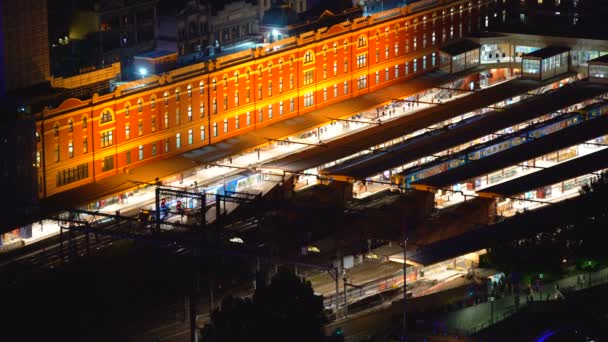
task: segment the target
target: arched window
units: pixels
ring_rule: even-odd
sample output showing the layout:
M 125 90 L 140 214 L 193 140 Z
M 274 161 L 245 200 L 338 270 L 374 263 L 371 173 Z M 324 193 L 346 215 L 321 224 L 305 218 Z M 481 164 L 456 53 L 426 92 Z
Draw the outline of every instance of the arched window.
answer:
M 82 127 L 83 129 L 87 128 L 88 120 L 87 121 L 87 116 L 85 116 L 87 115 L 83 116 L 82 121 Z
M 139 113 L 143 112 L 143 101 L 142 99 L 138 99 L 138 111 Z
M 335 55 L 337 53 L 337 49 L 338 45 L 335 41 L 333 45 L 333 51 Z
M 304 63 L 310 63 L 314 61 L 313 53 L 311 51 L 307 51 L 304 56 Z
M 262 76 L 262 71 L 263 67 L 264 66 L 260 65 L 258 67 L 258 77 L 261 78 Z
M 107 110 L 103 112 L 102 113 L 100 120 L 101 125 L 102 124 L 113 121 L 112 113 L 109 111 Z
M 292 56 L 290 56 L 290 67 L 293 67 L 294 59 L 294 57 Z
M 179 101 L 180 99 L 180 90 L 181 89 L 177 88 L 175 90 L 175 95 L 176 101 Z
M 204 94 L 204 81 L 200 81 L 199 84 L 199 94 Z
M 250 72 L 251 72 L 250 68 L 247 68 L 246 73 L 246 81 L 249 81 L 250 79 Z
M 187 87 L 187 94 L 190 99 L 192 96 L 192 88 L 191 84 L 188 84 Z
M 283 69 L 283 61 L 281 58 L 279 61 L 279 71 L 282 71 Z
M 55 123 L 53 127 L 54 132 L 54 136 L 57 137 L 59 136 L 59 124 L 57 123 Z
M 130 105 L 128 103 L 126 104 L 125 105 L 125 116 L 127 116 L 128 117 L 130 113 L 130 108 L 129 110 Z
M 358 47 L 365 47 L 366 45 L 366 37 L 362 35 L 358 39 Z
M 271 76 L 272 74 L 272 66 L 273 66 L 272 62 L 269 62 L 268 65 L 268 75 Z
M 324 58 L 327 57 L 327 45 L 324 45 L 323 48 L 323 56 Z
M 167 105 L 168 103 L 168 93 L 166 90 L 163 95 L 164 99 L 164 104 Z
M 156 100 L 155 96 L 151 96 L 150 101 L 150 107 L 153 109 L 155 109 Z
M 344 43 L 344 51 L 346 52 L 348 49 L 348 40 L 345 40 Z
M 239 80 L 239 72 L 237 71 L 236 70 L 234 74 L 235 84 L 238 84 Z
M 228 78 L 225 74 L 223 77 L 223 85 L 225 89 L 227 86 L 227 80 Z
M 217 90 L 217 82 L 215 78 L 213 78 L 212 81 L 212 90 L 215 91 Z
M 69 132 L 73 132 L 73 121 L 74 120 L 70 119 L 68 121 L 68 130 Z

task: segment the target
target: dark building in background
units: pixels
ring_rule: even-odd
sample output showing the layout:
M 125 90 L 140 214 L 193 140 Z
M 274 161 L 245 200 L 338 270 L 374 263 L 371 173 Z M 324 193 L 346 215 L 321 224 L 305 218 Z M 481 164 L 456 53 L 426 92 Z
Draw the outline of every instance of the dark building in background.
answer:
M 50 74 L 47 14 L 47 0 L 1 0 L 0 5 L 1 20 L 0 31 L 0 54 L 2 61 L 0 68 L 0 90 L 9 91 L 45 82 Z
M 47 14 L 46 0 L 3 0 L 0 4 L 0 55 L 2 59 L 0 66 L 0 187 L 3 193 L 0 197 L 2 224 L 6 227 L 17 228 L 9 234 L 22 238 L 31 236 L 31 228 L 27 226 L 18 229 L 19 222 L 25 222 L 35 213 L 37 206 L 37 171 L 35 167 L 36 160 L 35 129 L 34 119 L 29 114 L 32 109 L 30 103 L 31 95 L 50 89 L 48 80 L 50 73 Z M 11 238 L 5 238 L 0 240 L 10 244 Z
M 181 57 L 191 54 L 213 55 L 217 50 L 233 49 L 236 45 L 257 40 L 259 8 L 256 0 L 215 0 L 209 1 L 190 0 L 186 1 L 160 1 L 159 6 L 158 37 L 158 46 L 165 50 L 177 51 Z
M 271 42 L 323 27 L 329 27 L 347 20 L 352 20 L 363 15 L 362 7 L 357 6 L 353 6 L 351 0 L 337 0 L 329 2 L 309 2 L 307 5 L 308 10 L 302 12 L 298 12 L 292 3 L 285 0 L 275 0 L 271 8 L 264 12 L 260 26 L 260 32 L 263 36 L 266 42 Z
M 119 61 L 124 66 L 128 66 L 133 56 L 139 53 L 151 50 L 155 48 L 156 12 L 157 0 L 56 0 L 50 3 L 49 10 L 51 21 L 51 39 L 53 67 L 52 74 L 56 76 L 70 76 L 105 67 Z M 134 72 L 127 67 L 123 67 L 123 76 L 128 78 L 133 76 Z

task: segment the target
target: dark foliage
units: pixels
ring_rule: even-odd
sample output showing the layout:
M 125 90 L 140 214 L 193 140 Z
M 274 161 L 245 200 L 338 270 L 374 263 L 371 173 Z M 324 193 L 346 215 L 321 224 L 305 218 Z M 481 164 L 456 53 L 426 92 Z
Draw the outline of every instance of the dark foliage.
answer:
M 322 297 L 315 295 L 309 282 L 300 278 L 287 269 L 281 269 L 272 279 L 270 285 L 258 288 L 253 296 L 254 300 L 230 297 L 225 298 L 222 302 L 221 308 L 212 313 L 210 327 L 206 341 L 218 341 L 226 342 L 250 340 L 255 341 L 291 341 L 314 342 L 323 340 L 322 327 L 324 322 Z

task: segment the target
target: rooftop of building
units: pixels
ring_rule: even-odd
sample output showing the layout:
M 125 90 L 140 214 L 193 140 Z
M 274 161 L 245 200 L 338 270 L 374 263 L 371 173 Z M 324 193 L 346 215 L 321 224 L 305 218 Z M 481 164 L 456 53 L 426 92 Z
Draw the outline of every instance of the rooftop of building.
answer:
M 558 12 L 559 14 L 553 12 L 549 14 L 545 13 L 528 13 L 515 11 L 504 23 L 495 23 L 490 25 L 489 29 L 498 32 L 526 34 L 575 38 L 599 39 L 604 40 L 608 39 L 608 32 L 604 28 L 605 19 L 608 14 L 608 8 L 599 6 L 595 12 L 586 11 L 565 13 Z
M 597 64 L 608 65 L 608 54 L 607 54 L 591 60 L 590 60 L 586 63 L 590 64 Z
M 480 45 L 472 41 L 464 39 L 455 43 L 442 47 L 440 50 L 452 56 L 456 56 L 469 51 L 480 48 Z
M 540 59 L 544 59 L 558 55 L 571 50 L 571 48 L 563 46 L 549 46 L 544 48 L 543 48 L 530 53 L 524 55 L 523 58 Z
M 168 50 L 155 50 L 143 53 L 142 53 L 135 56 L 135 57 L 144 58 L 148 58 L 152 59 L 157 58 L 164 57 L 177 54 L 177 52 Z

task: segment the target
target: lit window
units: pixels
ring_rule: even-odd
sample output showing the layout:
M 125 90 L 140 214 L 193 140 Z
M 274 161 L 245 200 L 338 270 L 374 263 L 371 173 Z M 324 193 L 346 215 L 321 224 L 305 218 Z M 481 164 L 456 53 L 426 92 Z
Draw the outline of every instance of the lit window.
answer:
M 192 113 L 192 107 L 189 105 L 187 109 L 188 121 L 192 121 L 193 118 Z
M 140 120 L 138 123 L 138 134 L 139 136 L 143 135 L 143 122 Z
M 69 158 L 73 158 L 74 156 L 74 149 L 73 142 L 71 141 L 69 141 L 68 146 L 68 152 Z
M 82 120 L 82 127 L 83 129 L 87 128 L 87 116 L 84 116 Z
M 217 122 L 214 122 L 213 125 L 213 136 L 216 137 L 218 136 L 218 131 Z
M 130 125 L 131 124 L 127 123 L 125 125 L 125 140 L 129 140 L 130 138 Z
M 138 99 L 138 112 L 141 113 L 143 112 L 143 101 L 142 99 Z
M 270 105 L 268 107 L 268 119 L 272 119 L 273 115 L 273 107 L 274 106 Z
M 200 140 L 203 141 L 205 140 L 205 126 L 200 126 Z
M 367 87 L 367 75 L 361 75 L 363 76 L 359 76 L 357 81 L 358 89 L 363 89 Z
M 304 85 L 309 85 L 313 83 L 314 81 L 314 70 L 309 70 L 304 72 Z
M 362 55 L 357 56 L 357 68 L 362 68 L 366 66 L 366 54 L 362 54 Z
M 189 145 L 193 144 L 193 131 L 194 130 L 190 129 L 188 131 L 188 143 Z
M 73 132 L 73 122 L 70 118 L 70 120 L 68 120 L 68 130 L 69 132 Z
M 187 87 L 187 94 L 190 99 L 192 96 L 192 85 L 189 84 Z
M 143 145 L 139 145 L 138 148 L 138 156 L 140 161 L 144 159 L 144 149 Z
M 308 93 L 304 95 L 304 107 L 309 107 L 313 105 L 314 105 L 314 94 L 312 93 Z
M 176 148 L 179 149 L 181 148 L 181 133 L 177 133 L 176 136 Z
M 224 119 L 223 124 L 223 131 L 224 133 L 228 133 L 228 119 Z
M 112 145 L 113 143 L 113 132 L 114 131 L 110 130 L 101 133 L 101 147 L 104 148 Z

